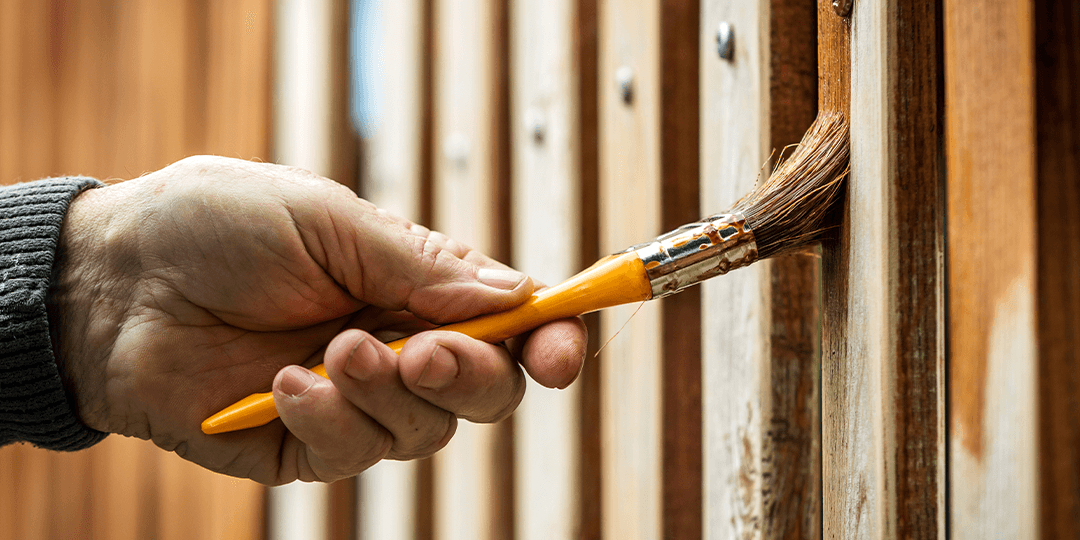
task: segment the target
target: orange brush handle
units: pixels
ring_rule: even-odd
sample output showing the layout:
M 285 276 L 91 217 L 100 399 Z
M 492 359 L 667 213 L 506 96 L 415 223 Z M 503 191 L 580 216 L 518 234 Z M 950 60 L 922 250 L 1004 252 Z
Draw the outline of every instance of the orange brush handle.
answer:
M 538 292 L 523 304 L 504 312 L 486 315 L 441 327 L 440 330 L 456 331 L 489 343 L 497 343 L 535 328 L 545 323 L 617 305 L 650 299 L 652 295 L 651 287 L 642 262 L 636 253 L 630 252 L 605 258 L 559 285 Z M 251 395 L 206 419 L 201 426 L 204 433 L 215 434 L 261 426 L 279 417 L 271 393 L 261 393 Z M 387 344 L 398 354 L 410 338 L 406 337 Z M 323 364 L 311 370 L 323 377 L 327 376 Z

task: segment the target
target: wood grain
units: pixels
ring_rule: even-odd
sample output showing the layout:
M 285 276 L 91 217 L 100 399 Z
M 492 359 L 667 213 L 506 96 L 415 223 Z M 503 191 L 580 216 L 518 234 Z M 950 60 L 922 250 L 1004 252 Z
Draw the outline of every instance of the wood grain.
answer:
M 516 267 L 542 282 L 555 286 L 577 272 L 580 247 L 580 183 L 577 75 L 575 68 L 575 2 L 571 0 L 516 2 L 511 7 L 512 136 L 513 156 L 513 260 Z M 529 379 L 525 397 L 514 414 L 516 491 L 515 496 L 516 539 L 576 539 L 580 520 L 579 453 L 580 386 L 575 384 L 562 391 L 545 388 Z
M 1036 199 L 1034 26 L 1031 2 L 948 2 L 944 4 L 946 146 L 948 234 L 949 326 L 950 535 L 954 538 L 982 538 L 993 536 L 1033 539 L 1038 534 L 1037 479 L 1038 404 L 1036 325 Z M 1007 78 L 998 74 L 1003 65 L 1010 69 Z
M 661 527 L 663 537 L 689 539 L 702 538 L 702 474 L 701 289 L 694 288 L 662 301 L 662 384 L 661 388 L 663 439 L 661 454 L 663 491 Z M 699 50 L 700 6 L 691 2 L 664 0 L 660 7 L 659 33 L 660 89 L 660 224 L 663 232 L 700 219 L 699 177 L 700 103 Z
M 577 103 L 579 213 L 580 217 L 578 267 L 584 269 L 601 257 L 599 241 L 599 131 L 598 10 L 598 0 L 574 0 L 574 64 L 577 77 L 575 92 Z M 576 384 L 579 388 L 579 455 L 578 484 L 580 491 L 578 538 L 582 540 L 599 540 L 601 536 L 601 513 L 603 505 L 601 453 L 600 443 L 602 390 L 600 379 L 600 364 L 597 360 L 601 334 L 600 317 L 597 312 L 583 317 L 589 334 L 589 343 L 584 366 Z
M 1074 83 L 1080 79 L 1080 4 L 1037 2 L 1034 9 L 1035 41 L 1037 209 L 1038 220 L 1037 261 L 1037 346 L 1040 354 L 1038 371 L 1039 421 L 1039 508 L 1040 533 L 1046 538 L 1074 538 L 1080 535 L 1080 389 L 1080 257 L 1080 104 Z
M 600 248 L 605 253 L 615 252 L 661 234 L 660 119 L 660 0 L 644 2 L 613 0 L 599 4 L 599 152 Z M 662 428 L 661 373 L 662 351 L 660 340 L 662 309 L 658 303 L 647 303 L 634 315 L 636 305 L 602 311 L 603 342 L 614 336 L 601 353 L 602 534 L 604 538 L 660 539 L 662 532 Z M 625 103 L 616 84 L 615 72 L 623 66 L 633 71 L 632 101 Z
M 506 259 L 507 240 L 498 236 L 506 227 L 503 205 L 509 192 L 506 144 L 506 88 L 499 54 L 505 54 L 504 2 L 482 3 L 459 0 L 439 0 L 434 7 L 434 33 L 433 98 L 435 158 L 432 194 L 432 223 L 436 229 L 483 252 Z M 506 427 L 460 422 L 454 439 L 434 458 L 434 534 L 439 539 L 479 539 L 508 537 L 507 527 L 512 494 L 503 483 L 511 472 L 505 457 L 510 447 Z
M 814 538 L 820 536 L 820 461 L 818 371 L 820 354 L 818 304 L 819 265 L 814 255 L 799 255 L 762 263 L 704 284 L 706 419 L 706 537 Z M 739 3 L 708 1 L 702 3 L 702 149 L 702 214 L 726 209 L 753 186 L 772 152 L 798 141 L 817 111 L 816 16 L 813 5 L 788 1 Z M 731 24 L 736 35 L 735 58 L 729 63 L 716 54 L 716 33 L 721 20 Z
M 858 3 L 850 21 L 836 16 L 830 3 L 821 2 L 819 12 L 820 103 L 823 109 L 850 111 L 852 159 L 839 241 L 826 246 L 822 393 L 823 445 L 824 535 L 831 537 L 858 538 L 874 537 L 929 538 L 945 536 L 944 471 L 942 305 L 941 179 L 937 158 L 940 132 L 935 10 L 919 3 L 901 1 L 884 4 Z M 838 60 L 850 35 L 850 90 L 843 88 L 844 66 Z

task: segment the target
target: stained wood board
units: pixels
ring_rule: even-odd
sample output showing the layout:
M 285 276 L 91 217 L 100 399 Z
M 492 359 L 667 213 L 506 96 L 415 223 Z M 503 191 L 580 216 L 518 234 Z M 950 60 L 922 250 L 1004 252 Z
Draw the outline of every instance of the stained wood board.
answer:
M 207 113 L 208 104 L 222 99 L 218 89 L 199 84 L 197 74 L 208 68 L 203 57 L 191 51 L 202 50 L 232 60 L 237 52 L 202 42 L 198 27 L 211 17 L 204 6 L 186 2 L 164 5 L 106 0 L 82 0 L 65 4 L 65 9 L 51 12 L 48 3 L 0 2 L 3 24 L 9 24 L 0 47 L 0 110 L 17 112 L 0 118 L 0 139 L 5 141 L 0 162 L 4 183 L 53 175 L 79 173 L 104 178 L 131 178 L 193 153 L 212 151 L 220 154 L 267 158 L 266 108 L 250 104 L 269 100 L 269 88 L 264 79 L 252 84 L 244 73 L 269 70 L 269 51 L 265 37 L 269 35 L 269 1 L 247 0 L 242 11 L 226 11 L 216 16 L 222 30 L 248 51 L 245 70 L 222 72 L 223 86 L 246 89 L 248 100 L 234 106 L 233 113 L 261 121 L 260 127 Z M 241 538 L 262 534 L 264 490 L 259 486 L 209 473 L 140 441 L 111 437 L 94 448 L 74 454 L 55 454 L 19 446 L 0 451 L 0 515 L 16 538 L 168 538 L 189 530 L 196 536 Z M 225 124 L 235 129 L 208 149 L 197 133 Z M 189 525 L 181 529 L 172 526 L 181 514 Z M 169 497 L 179 492 L 188 496 L 178 499 Z
M 1034 538 L 1039 534 L 1038 445 L 1039 438 L 1037 364 L 1036 288 L 1037 226 L 1036 200 L 1034 24 L 1031 2 L 948 2 L 944 3 L 946 146 L 948 181 L 950 405 L 949 422 L 950 444 L 950 535 L 955 538 Z M 1001 66 L 1008 66 L 1008 76 L 1000 76 Z
M 813 253 L 764 262 L 703 284 L 703 307 L 705 450 L 705 536 L 709 538 L 759 535 L 764 538 L 811 538 L 820 536 L 820 451 L 817 371 L 820 353 L 817 307 L 818 264 Z M 792 2 L 755 2 L 734 4 L 715 0 L 702 2 L 702 215 L 728 208 L 767 174 L 771 153 L 797 141 L 816 113 L 816 60 L 812 46 L 816 35 L 812 7 Z M 721 21 L 729 24 L 735 37 L 734 57 L 729 61 L 718 57 L 717 35 Z
M 1039 365 L 1038 371 L 1039 421 L 1039 525 L 1042 536 L 1066 538 L 1080 536 L 1080 374 L 1078 356 L 1080 349 L 1080 241 L 1080 189 L 1080 103 L 1074 84 L 1080 75 L 1080 9 L 1073 3 L 1043 3 L 1035 4 L 1036 110 L 1038 251 L 1037 306 Z
M 849 21 L 836 14 L 830 2 L 819 3 L 821 109 L 847 111 L 851 129 L 851 168 L 837 241 L 825 244 L 822 412 L 824 535 L 832 538 L 932 538 L 944 536 L 944 380 L 941 179 L 937 161 L 939 125 L 937 83 L 937 48 L 924 38 L 934 35 L 935 12 L 907 2 L 856 5 Z M 843 65 L 849 49 L 850 65 Z

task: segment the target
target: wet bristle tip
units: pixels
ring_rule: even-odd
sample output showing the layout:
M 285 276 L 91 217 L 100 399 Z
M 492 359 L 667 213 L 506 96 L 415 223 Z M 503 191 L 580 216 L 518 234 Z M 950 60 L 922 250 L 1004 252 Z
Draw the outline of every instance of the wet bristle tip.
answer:
M 732 211 L 742 213 L 755 237 L 759 258 L 767 258 L 800 249 L 820 239 L 827 228 L 822 224 L 828 210 L 838 195 L 844 179 L 849 171 L 849 135 L 847 121 L 841 113 L 821 113 L 792 153 L 775 168 L 769 178 L 736 203 Z

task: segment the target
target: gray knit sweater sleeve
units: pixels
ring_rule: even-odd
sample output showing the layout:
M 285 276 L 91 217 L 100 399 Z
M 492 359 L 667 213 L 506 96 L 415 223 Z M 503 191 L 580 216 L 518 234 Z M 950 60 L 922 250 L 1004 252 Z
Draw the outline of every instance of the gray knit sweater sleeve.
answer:
M 101 440 L 105 435 L 86 426 L 77 418 L 63 388 L 52 349 L 45 301 L 53 272 L 53 264 L 62 223 L 70 201 L 81 191 L 101 184 L 90 178 L 73 177 L 49 179 L 0 188 L 0 446 L 19 441 L 28 442 L 44 448 L 69 451 L 86 448 Z

